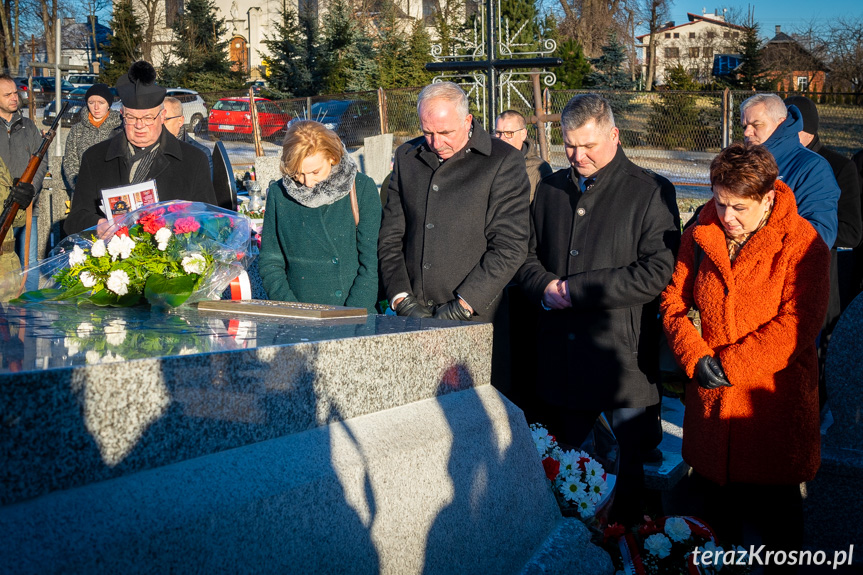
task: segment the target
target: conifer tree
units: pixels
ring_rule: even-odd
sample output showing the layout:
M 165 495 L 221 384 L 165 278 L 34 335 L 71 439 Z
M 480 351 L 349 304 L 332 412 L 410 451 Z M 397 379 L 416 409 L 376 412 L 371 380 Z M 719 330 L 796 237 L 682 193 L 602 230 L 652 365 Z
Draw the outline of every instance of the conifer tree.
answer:
M 591 59 L 591 63 L 596 70 L 587 77 L 587 84 L 601 89 L 614 90 L 630 90 L 634 88 L 634 84 L 629 75 L 624 69 L 623 64 L 627 58 L 624 46 L 618 41 L 616 33 L 610 32 L 608 38 L 608 43 L 602 47 L 602 54 L 597 58 Z
M 263 42 L 269 53 L 263 59 L 267 69 L 266 78 L 271 87 L 283 93 L 288 97 L 302 95 L 305 90 L 311 83 L 311 74 L 306 65 L 305 47 L 296 13 L 286 5 L 280 11 L 280 20 L 274 23 L 275 32 L 272 36 L 266 35 Z
M 416 20 L 413 24 L 410 38 L 402 59 L 401 78 L 399 83 L 400 87 L 415 87 L 424 86 L 430 83 L 434 75 L 425 69 L 425 64 L 431 61 L 431 39 L 424 25 L 421 20 Z
M 508 25 L 511 42 L 525 45 L 520 48 L 521 51 L 533 51 L 538 45 L 540 28 L 537 22 L 537 14 L 535 5 L 532 0 L 501 0 L 501 15 L 504 21 L 504 26 Z M 501 35 L 505 34 L 505 29 L 501 29 Z M 516 52 L 515 57 L 519 57 Z
M 739 48 L 743 60 L 737 70 L 735 86 L 746 90 L 755 90 L 767 88 L 762 78 L 762 69 L 760 57 L 761 50 L 759 36 L 759 27 L 751 11 L 744 26 Z
M 563 60 L 563 64 L 554 70 L 557 78 L 557 82 L 556 87 L 564 89 L 583 89 L 587 76 L 592 73 L 590 63 L 584 55 L 582 47 L 577 40 L 571 38 L 558 45 L 556 55 Z
M 101 47 L 109 56 L 109 64 L 102 69 L 99 78 L 100 82 L 113 86 L 118 77 L 127 72 L 132 63 L 141 57 L 140 46 L 143 38 L 141 25 L 135 17 L 131 0 L 118 0 L 114 5 L 113 15 L 110 25 L 112 32 Z
M 380 17 L 378 21 L 378 31 L 380 39 L 377 52 L 378 70 L 378 85 L 386 89 L 400 86 L 403 63 L 402 59 L 407 49 L 407 45 L 400 32 L 396 8 L 392 0 L 385 0 L 382 4 Z

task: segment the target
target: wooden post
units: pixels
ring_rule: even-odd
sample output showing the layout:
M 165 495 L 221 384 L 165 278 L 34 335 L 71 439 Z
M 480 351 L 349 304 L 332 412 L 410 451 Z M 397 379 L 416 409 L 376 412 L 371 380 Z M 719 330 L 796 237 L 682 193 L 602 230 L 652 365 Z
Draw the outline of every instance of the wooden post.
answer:
M 531 75 L 533 86 L 534 102 L 537 131 L 537 136 L 540 150 L 540 154 L 543 160 L 547 162 L 549 157 L 549 144 L 546 136 L 545 123 L 544 119 L 545 115 L 545 110 L 543 106 L 542 95 L 539 75 L 539 71 L 535 69 L 531 71 Z
M 378 100 L 380 127 L 380 133 L 383 134 L 387 133 L 388 129 L 388 123 L 386 99 L 386 95 L 384 89 L 379 87 L 377 93 Z
M 261 142 L 261 133 L 258 121 L 258 115 L 254 95 L 254 91 L 253 87 L 249 87 L 249 96 L 251 119 L 254 144 L 256 157 L 262 157 L 264 154 Z
M 729 88 L 725 88 L 722 99 L 722 123 L 721 127 L 722 135 L 722 147 L 723 149 L 729 146 L 732 140 L 733 126 L 733 113 L 731 109 L 732 105 L 732 96 Z

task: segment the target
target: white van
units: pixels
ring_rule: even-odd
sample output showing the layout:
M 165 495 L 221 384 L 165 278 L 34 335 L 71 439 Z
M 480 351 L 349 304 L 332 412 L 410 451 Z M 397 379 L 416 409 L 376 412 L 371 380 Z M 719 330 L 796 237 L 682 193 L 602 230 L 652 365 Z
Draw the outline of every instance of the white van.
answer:
M 98 74 L 84 73 L 78 74 L 70 74 L 67 79 L 73 86 L 78 87 L 88 87 L 93 84 L 97 82 Z

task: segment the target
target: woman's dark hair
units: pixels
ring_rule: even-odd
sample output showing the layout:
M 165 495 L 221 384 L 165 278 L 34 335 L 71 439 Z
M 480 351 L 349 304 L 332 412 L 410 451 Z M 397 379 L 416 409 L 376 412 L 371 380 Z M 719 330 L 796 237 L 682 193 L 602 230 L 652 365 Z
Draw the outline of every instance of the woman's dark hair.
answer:
M 768 192 L 773 189 L 778 176 L 778 167 L 771 153 L 761 145 L 747 145 L 738 142 L 732 144 L 717 155 L 711 163 L 710 168 L 710 180 L 712 188 L 718 186 L 736 196 L 761 201 Z

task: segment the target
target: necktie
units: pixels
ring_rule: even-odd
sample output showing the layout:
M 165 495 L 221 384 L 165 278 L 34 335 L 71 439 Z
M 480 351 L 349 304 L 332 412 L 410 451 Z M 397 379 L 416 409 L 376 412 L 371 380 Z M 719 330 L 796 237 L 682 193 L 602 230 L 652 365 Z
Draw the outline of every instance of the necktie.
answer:
M 595 182 L 595 178 L 586 178 L 583 183 L 583 187 L 582 191 L 583 193 L 589 190 L 594 183 Z

